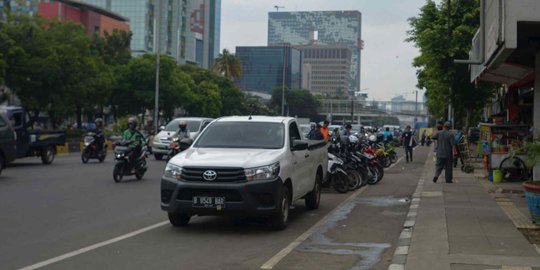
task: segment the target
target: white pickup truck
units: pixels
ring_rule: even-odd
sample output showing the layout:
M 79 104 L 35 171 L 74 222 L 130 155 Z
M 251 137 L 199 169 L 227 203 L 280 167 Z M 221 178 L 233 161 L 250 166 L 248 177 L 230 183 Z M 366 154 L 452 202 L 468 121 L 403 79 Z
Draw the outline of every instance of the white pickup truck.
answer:
M 269 217 L 273 229 L 285 229 L 288 220 L 289 209 L 293 201 L 304 198 L 307 209 L 315 209 L 319 207 L 322 179 L 326 177 L 328 157 L 326 143 L 322 141 L 312 141 L 304 140 L 300 132 L 295 118 L 287 117 L 247 116 L 233 116 L 219 118 L 210 123 L 189 149 L 182 152 L 170 160 L 161 179 L 161 208 L 168 213 L 169 220 L 173 226 L 186 226 L 192 215 L 236 215 Z

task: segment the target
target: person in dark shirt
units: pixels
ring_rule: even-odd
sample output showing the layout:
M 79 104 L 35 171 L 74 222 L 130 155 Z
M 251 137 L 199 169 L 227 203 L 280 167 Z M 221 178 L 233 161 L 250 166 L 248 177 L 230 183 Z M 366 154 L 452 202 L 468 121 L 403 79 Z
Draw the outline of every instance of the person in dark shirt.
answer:
M 449 130 L 451 125 L 450 121 L 443 124 L 443 130 L 432 135 L 432 139 L 437 141 L 436 158 L 436 166 L 435 175 L 433 178 L 433 182 L 436 183 L 438 178 L 442 172 L 443 168 L 445 171 L 445 175 L 446 183 L 453 183 L 453 156 L 457 154 L 456 144 L 454 134 Z
M 307 138 L 311 140 L 324 140 L 324 137 L 320 130 L 321 126 L 315 123 L 311 123 L 311 129 L 307 135 Z
M 406 131 L 402 133 L 401 138 L 403 146 L 405 150 L 406 157 L 406 161 L 408 164 L 409 160 L 411 163 L 413 160 L 413 148 L 416 144 L 415 140 L 411 131 L 411 127 L 408 125 L 405 130 Z

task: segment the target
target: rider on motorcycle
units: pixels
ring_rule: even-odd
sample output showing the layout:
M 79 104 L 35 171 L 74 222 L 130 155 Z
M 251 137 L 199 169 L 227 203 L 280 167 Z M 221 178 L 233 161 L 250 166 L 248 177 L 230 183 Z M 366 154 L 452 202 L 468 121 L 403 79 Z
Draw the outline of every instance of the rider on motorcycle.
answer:
M 134 141 L 128 146 L 131 150 L 129 154 L 129 158 L 131 165 L 135 161 L 136 157 L 138 157 L 142 148 L 144 145 L 144 138 L 142 134 L 137 130 L 137 118 L 135 117 L 131 117 L 129 118 L 128 119 L 128 129 L 125 130 L 123 134 L 123 140 L 129 140 Z
M 177 135 L 179 139 L 188 138 L 190 138 L 190 132 L 188 128 L 187 130 L 187 125 L 186 121 L 182 120 L 180 120 L 179 123 L 179 129 L 177 130 L 176 137 Z
M 95 121 L 96 128 L 92 131 L 95 133 L 96 147 L 96 149 L 98 152 L 102 150 L 105 142 L 105 137 L 103 131 L 103 120 L 100 118 L 96 118 Z

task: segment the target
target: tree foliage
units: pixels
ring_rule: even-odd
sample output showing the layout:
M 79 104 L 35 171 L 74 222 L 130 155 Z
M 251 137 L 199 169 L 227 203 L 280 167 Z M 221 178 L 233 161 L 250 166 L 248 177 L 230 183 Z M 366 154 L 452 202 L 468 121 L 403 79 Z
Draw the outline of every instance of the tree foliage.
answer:
M 420 50 L 420 55 L 414 59 L 413 66 L 417 68 L 418 88 L 426 89 L 427 105 L 429 112 L 438 118 L 444 118 L 449 103 L 454 107 L 457 125 L 466 125 L 478 119 L 482 109 L 493 88 L 491 85 L 483 84 L 478 87 L 471 83 L 468 65 L 453 64 L 453 59 L 467 59 L 471 46 L 471 41 L 479 26 L 479 0 L 463 1 L 451 0 L 450 18 L 448 15 L 448 7 L 447 1 L 443 1 L 438 5 L 432 0 L 428 0 L 422 8 L 418 16 L 409 19 L 411 30 L 407 31 L 408 37 L 406 41 L 411 42 Z
M 131 33 L 116 30 L 103 36 L 86 36 L 83 26 L 74 22 L 53 20 L 40 17 L 18 16 L 10 15 L 6 21 L 0 21 L 0 86 L 6 86 L 17 96 L 21 103 L 31 114 L 32 121 L 36 119 L 41 112 L 46 112 L 54 119 L 64 119 L 75 115 L 80 127 L 83 115 L 94 116 L 102 116 L 105 107 L 110 107 L 115 116 L 144 113 L 147 109 L 153 110 L 155 101 L 156 55 L 146 54 L 132 59 L 130 48 Z M 159 99 L 159 109 L 167 118 L 184 111 L 187 115 L 213 117 L 254 113 L 259 114 L 274 114 L 266 106 L 257 99 L 247 96 L 230 80 L 239 74 L 239 61 L 235 65 L 236 58 L 224 50 L 225 58 L 232 64 L 222 76 L 211 71 L 189 65 L 178 65 L 174 59 L 164 55 L 160 56 Z
M 292 116 L 312 118 L 314 119 L 317 118 L 317 109 L 320 105 L 320 103 L 308 90 L 298 89 L 291 89 L 285 88 L 285 110 L 288 115 Z M 272 96 L 270 102 L 270 106 L 276 111 L 281 111 L 282 101 L 282 88 L 278 87 L 273 90 Z
M 213 68 L 214 71 L 228 79 L 232 80 L 236 79 L 240 79 L 242 75 L 242 69 L 241 64 L 239 58 L 235 54 L 231 54 L 227 49 L 223 49 L 223 50 L 216 59 Z

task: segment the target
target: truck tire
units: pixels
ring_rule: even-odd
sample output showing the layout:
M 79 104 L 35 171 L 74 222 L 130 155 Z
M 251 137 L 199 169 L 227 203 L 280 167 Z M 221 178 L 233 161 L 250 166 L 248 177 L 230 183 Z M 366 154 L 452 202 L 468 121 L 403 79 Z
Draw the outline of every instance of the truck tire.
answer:
M 308 193 L 305 197 L 305 204 L 307 208 L 313 210 L 318 208 L 320 203 L 321 191 L 321 176 L 318 172 L 315 179 L 315 181 L 314 186 L 312 191 Z
M 53 147 L 51 146 L 49 146 L 41 150 L 41 157 L 42 163 L 47 165 L 52 163 L 53 162 L 55 157 L 55 153 Z
M 282 230 L 286 228 L 288 220 L 290 204 L 290 197 L 291 197 L 287 186 L 283 185 L 280 198 L 280 203 L 278 206 L 278 212 L 274 215 L 270 217 L 270 219 L 271 225 L 274 230 Z
M 182 227 L 188 225 L 189 221 L 190 221 L 191 215 L 184 213 L 168 213 L 168 217 L 171 224 L 172 225 L 175 227 Z
M 5 163 L 4 165 L 5 160 L 3 155 L 1 153 L 0 155 L 0 174 L 1 174 L 5 166 L 4 167 Z

